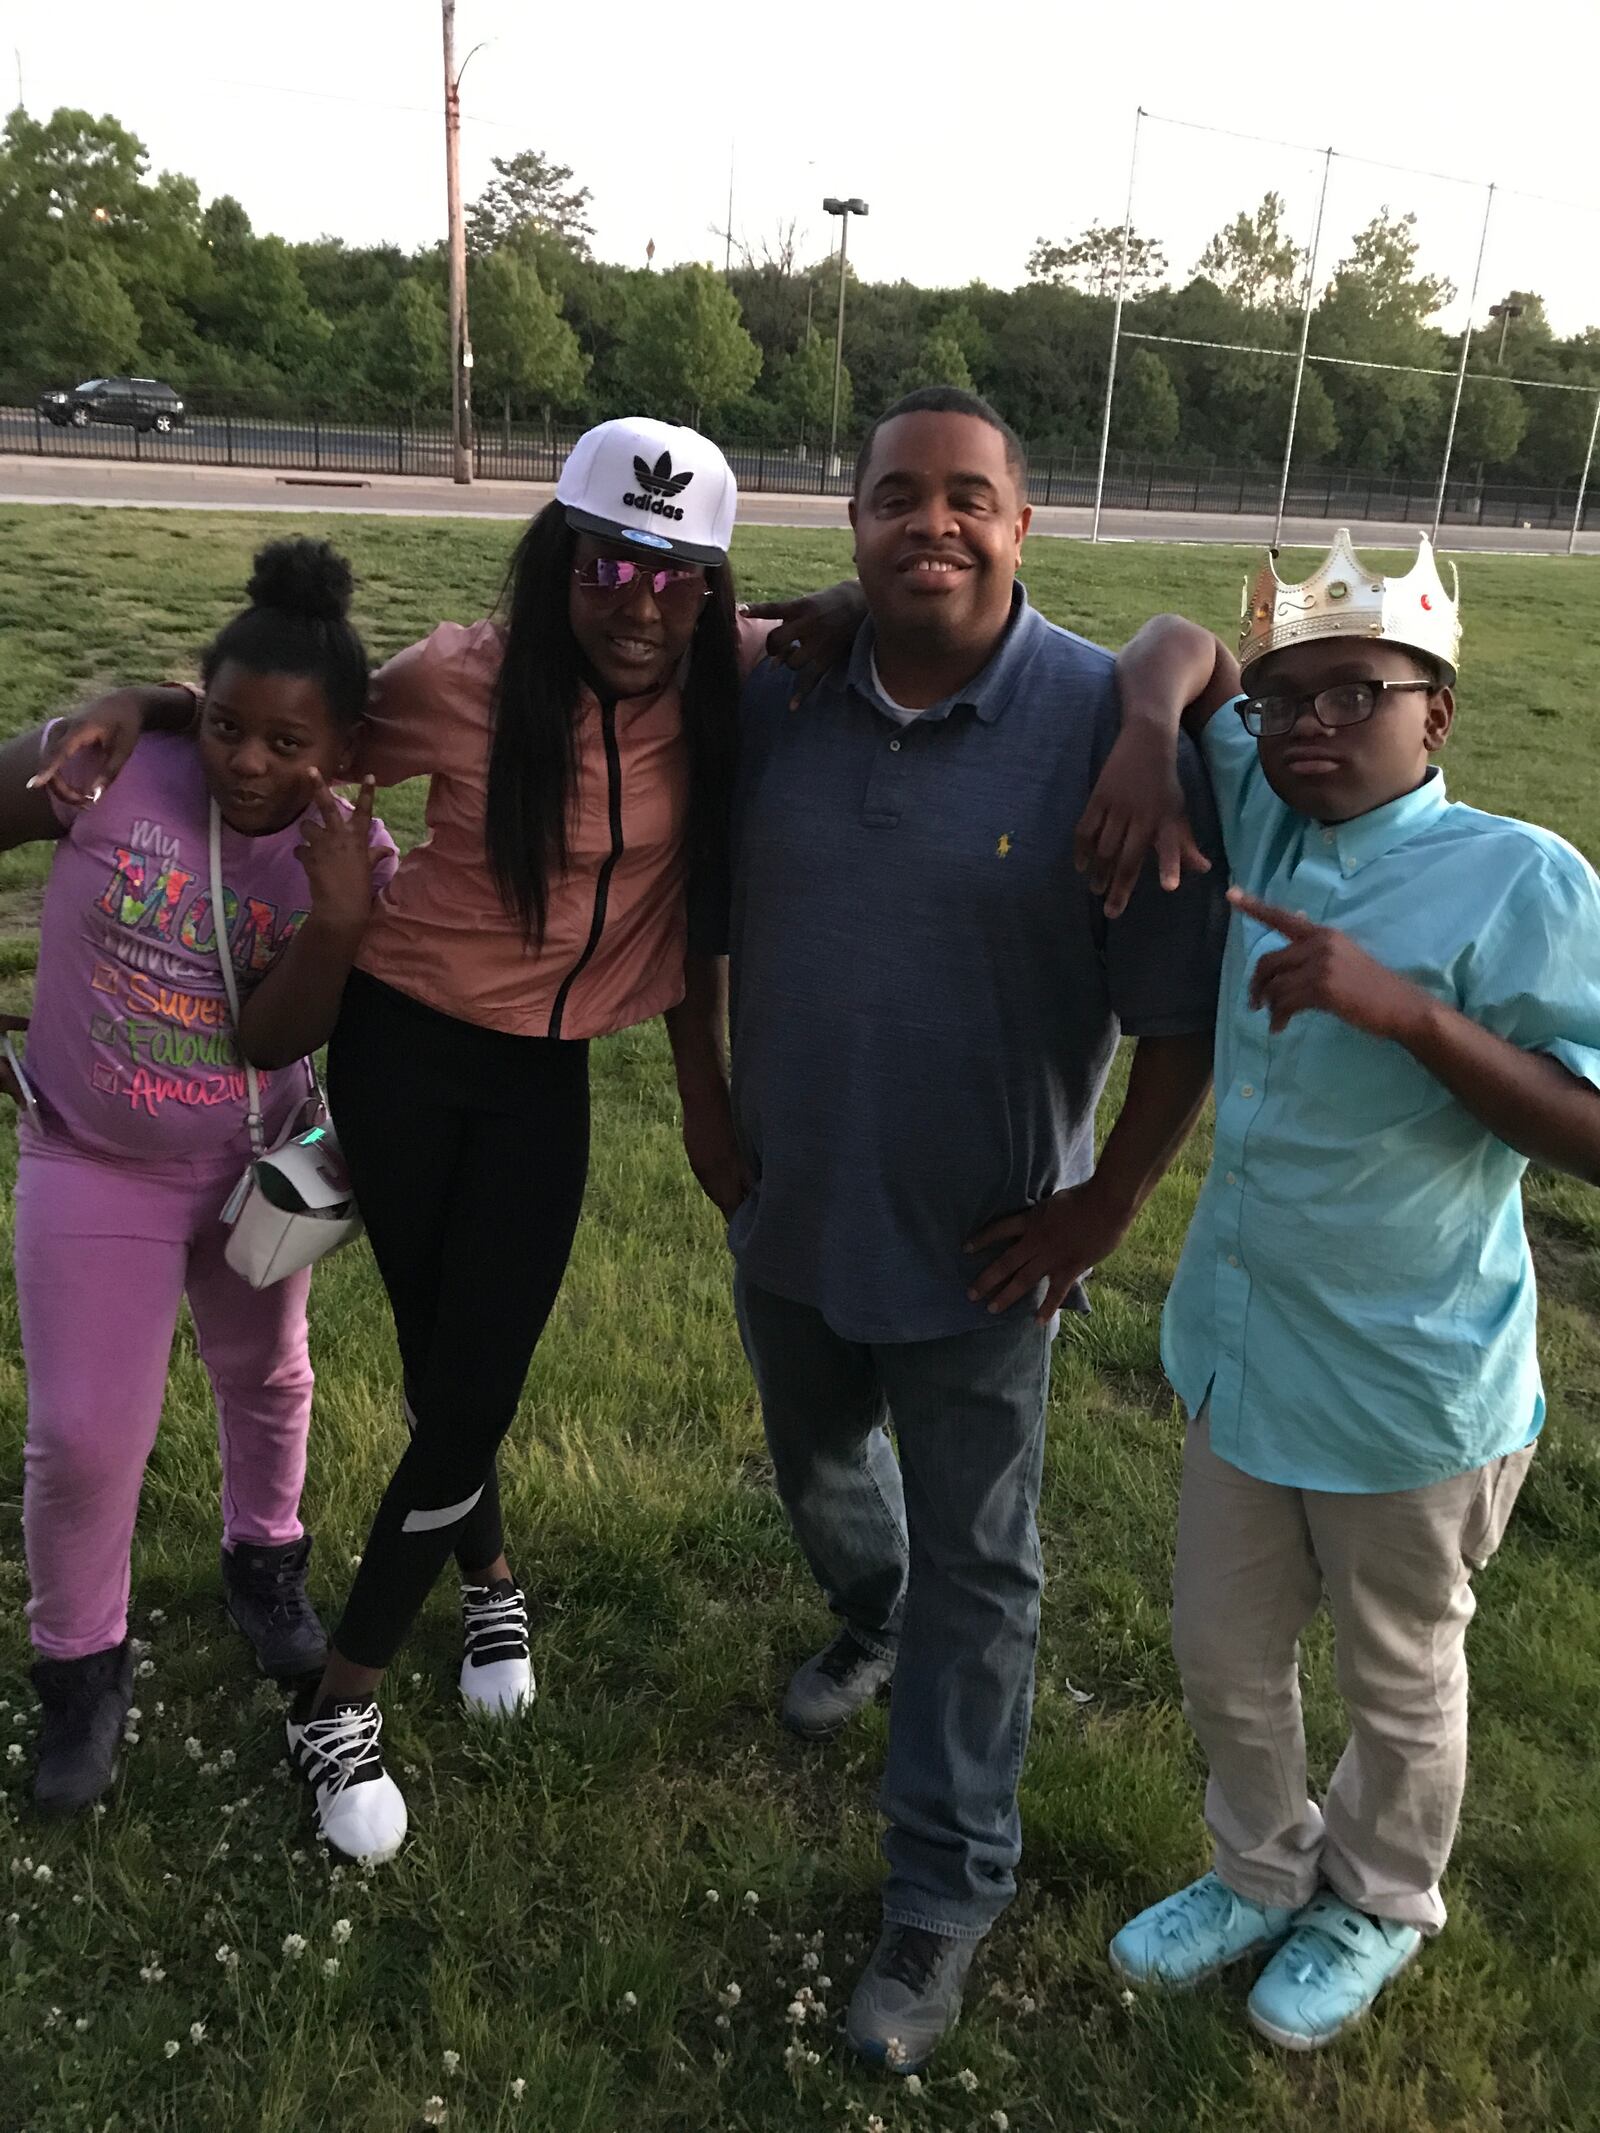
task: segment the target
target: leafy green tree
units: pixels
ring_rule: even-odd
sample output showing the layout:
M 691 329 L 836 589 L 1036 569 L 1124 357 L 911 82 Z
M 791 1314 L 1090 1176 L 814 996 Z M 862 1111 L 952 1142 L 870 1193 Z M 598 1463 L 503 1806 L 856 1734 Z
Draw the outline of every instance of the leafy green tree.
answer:
M 1198 271 L 1249 311 L 1261 306 L 1284 307 L 1296 301 L 1303 253 L 1283 229 L 1284 201 L 1275 191 L 1269 191 L 1252 214 L 1242 212 L 1215 234 L 1200 257 Z
M 973 379 L 960 333 L 942 322 L 924 336 L 914 359 L 901 374 L 896 387 L 897 394 L 911 391 L 923 386 L 949 385 L 968 391 L 973 390 Z
M 42 373 L 70 385 L 89 375 L 115 374 L 136 367 L 140 351 L 140 320 L 118 278 L 103 261 L 92 258 L 64 260 L 55 270 L 34 322 L 34 354 Z
M 512 157 L 492 159 L 493 180 L 465 212 L 469 250 L 484 255 L 527 231 L 543 234 L 578 256 L 588 258 L 593 230 L 587 216 L 593 196 L 587 187 L 573 187 L 574 171 L 531 149 Z
M 620 351 L 624 376 L 640 407 L 655 413 L 677 416 L 696 424 L 748 390 L 761 371 L 761 352 L 742 324 L 737 300 L 720 277 L 704 266 L 690 264 L 661 275 L 644 277 L 625 324 Z
M 777 401 L 792 430 L 801 441 L 813 440 L 827 429 L 831 419 L 834 376 L 834 345 L 815 329 L 783 363 L 777 383 Z M 853 387 L 848 364 L 840 373 L 840 429 L 848 435 L 853 420 Z
M 432 287 L 414 276 L 399 283 L 381 308 L 371 317 L 371 337 L 364 366 L 372 391 L 380 404 L 392 411 L 415 415 L 419 408 L 446 405 L 450 395 L 448 320 L 444 303 Z
M 1170 373 L 1160 357 L 1146 349 L 1136 348 L 1123 362 L 1114 401 L 1113 435 L 1118 448 L 1151 452 L 1167 451 L 1178 438 L 1181 418 L 1180 398 Z
M 470 329 L 476 365 L 475 378 L 486 392 L 499 397 L 508 435 L 514 402 L 551 408 L 569 408 L 581 399 L 589 365 L 562 313 L 559 299 L 545 289 L 535 269 L 510 250 L 498 250 L 472 264 L 468 294 Z
M 1093 224 L 1077 238 L 1065 243 L 1039 238 L 1027 260 L 1027 272 L 1031 280 L 1074 287 L 1099 296 L 1115 295 L 1120 273 L 1123 247 L 1123 226 Z M 1126 290 L 1132 294 L 1158 285 L 1167 273 L 1167 260 L 1160 241 L 1129 231 Z

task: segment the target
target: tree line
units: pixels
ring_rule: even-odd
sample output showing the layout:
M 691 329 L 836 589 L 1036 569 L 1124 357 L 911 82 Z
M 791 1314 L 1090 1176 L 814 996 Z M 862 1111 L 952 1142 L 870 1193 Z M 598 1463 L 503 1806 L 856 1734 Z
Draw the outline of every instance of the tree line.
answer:
M 27 405 L 39 389 L 109 372 L 159 375 L 200 410 L 423 420 L 449 405 L 444 247 L 349 246 L 335 235 L 297 244 L 255 231 L 242 204 L 225 195 L 204 204 L 191 178 L 152 171 L 142 142 L 114 119 L 64 108 L 41 120 L 15 110 L 0 134 L 0 397 Z M 565 167 L 532 150 L 493 162 L 493 179 L 469 210 L 469 306 L 478 425 L 579 423 L 639 408 L 701 424 L 732 440 L 789 444 L 825 438 L 832 404 L 837 259 L 801 260 L 792 227 L 756 248 L 741 244 L 726 275 L 698 262 L 650 272 L 595 259 L 589 190 Z M 1287 419 L 1307 261 L 1284 227 L 1284 201 L 1271 192 L 1218 231 L 1185 279 L 1173 272 L 1159 239 L 1133 232 L 1112 438 L 1119 451 L 1239 466 L 1276 462 Z M 1098 224 L 1061 241 L 1040 237 L 1017 289 L 849 282 L 842 432 L 914 385 L 951 382 L 985 392 L 1040 454 L 1090 450 L 1097 442 L 1123 231 Z M 1434 323 L 1456 292 L 1421 268 L 1414 216 L 1385 209 L 1358 235 L 1316 295 L 1310 349 L 1353 365 L 1308 367 L 1298 417 L 1297 462 L 1423 477 L 1438 467 L 1453 380 L 1355 365 L 1402 365 L 1453 373 L 1460 343 Z M 1536 292 L 1512 292 L 1521 315 L 1477 336 L 1460 414 L 1455 465 L 1549 483 L 1575 477 L 1594 408 L 1585 394 L 1520 389 L 1507 376 L 1600 386 L 1600 327 L 1558 338 Z M 1274 356 L 1179 344 L 1229 342 Z

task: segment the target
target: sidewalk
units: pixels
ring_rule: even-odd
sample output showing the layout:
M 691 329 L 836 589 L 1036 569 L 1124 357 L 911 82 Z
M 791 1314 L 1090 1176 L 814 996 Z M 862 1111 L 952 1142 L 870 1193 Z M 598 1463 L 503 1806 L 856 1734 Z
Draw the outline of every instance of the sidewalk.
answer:
M 295 473 L 257 469 L 168 466 L 134 462 L 0 455 L 0 504 L 20 503 L 293 513 L 340 512 L 525 521 L 552 499 L 552 486 L 495 481 L 464 486 L 436 477 Z M 1183 512 L 1107 511 L 1102 515 L 1101 539 L 1122 542 L 1230 543 L 1258 548 L 1272 538 L 1271 515 L 1224 516 Z M 741 493 L 739 523 L 774 527 L 847 529 L 847 509 L 843 498 Z M 1568 535 L 1561 531 L 1445 526 L 1440 548 L 1459 553 L 1566 554 Z M 1031 524 L 1034 535 L 1088 540 L 1093 513 L 1086 508 L 1036 506 Z M 1413 547 L 1421 526 L 1372 521 L 1352 526 L 1358 545 L 1376 548 Z M 1327 548 L 1335 522 L 1293 518 L 1284 525 L 1284 545 Z M 1600 555 L 1600 530 L 1580 535 L 1578 553 Z

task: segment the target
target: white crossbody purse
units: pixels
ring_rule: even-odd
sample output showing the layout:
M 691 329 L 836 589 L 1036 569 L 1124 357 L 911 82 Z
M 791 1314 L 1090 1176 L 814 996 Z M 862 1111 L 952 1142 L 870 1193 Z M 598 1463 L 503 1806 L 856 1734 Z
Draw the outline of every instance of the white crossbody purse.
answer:
M 305 1060 L 314 1119 L 269 1151 L 265 1143 L 259 1075 L 244 1057 L 240 1035 L 240 1001 L 225 913 L 221 860 L 221 812 L 214 798 L 210 805 L 209 858 L 213 921 L 218 961 L 247 1087 L 247 1121 L 253 1158 L 221 1212 L 231 1231 L 225 1250 L 226 1263 L 255 1289 L 265 1288 L 309 1266 L 359 1235 L 363 1227 L 313 1065 Z

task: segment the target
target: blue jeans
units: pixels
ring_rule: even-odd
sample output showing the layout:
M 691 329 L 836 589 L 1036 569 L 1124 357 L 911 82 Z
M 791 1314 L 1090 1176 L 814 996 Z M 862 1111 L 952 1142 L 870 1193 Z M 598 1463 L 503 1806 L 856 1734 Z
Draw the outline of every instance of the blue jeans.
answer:
M 1021 1838 L 1017 1793 L 1030 1723 L 1042 1569 L 1036 1525 L 1052 1332 L 1015 1313 L 990 1329 L 930 1341 L 863 1345 L 840 1339 L 815 1309 L 787 1301 L 740 1278 L 735 1291 L 740 1328 L 758 1387 L 779 1492 L 806 1558 L 833 1609 L 868 1650 L 896 1660 L 881 1806 L 887 1822 L 884 1919 L 971 1940 L 984 1934 L 1014 1893 Z M 898 1463 L 886 1432 L 891 1419 L 899 1446 Z

